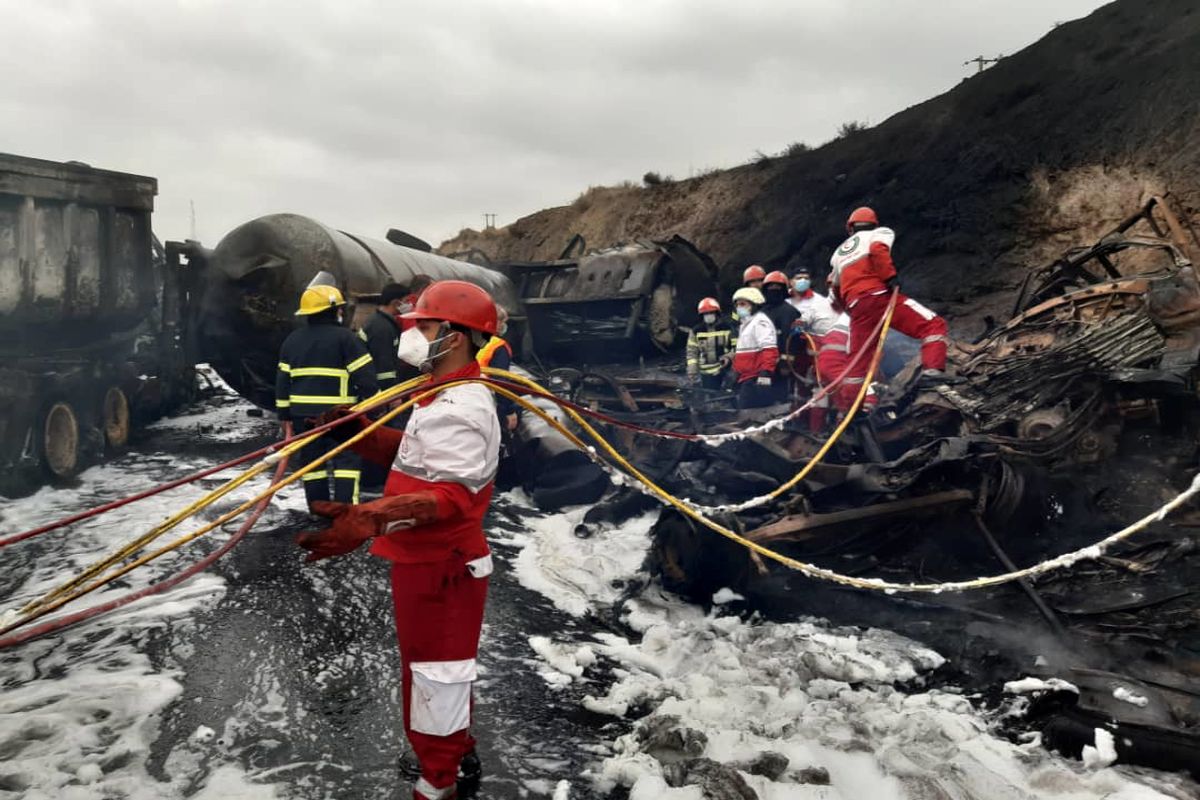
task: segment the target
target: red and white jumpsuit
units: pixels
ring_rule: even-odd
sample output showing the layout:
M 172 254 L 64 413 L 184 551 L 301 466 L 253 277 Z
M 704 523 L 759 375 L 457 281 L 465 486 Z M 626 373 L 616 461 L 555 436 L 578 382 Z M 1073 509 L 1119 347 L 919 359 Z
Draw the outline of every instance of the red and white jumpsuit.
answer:
M 481 525 L 492 496 L 501 438 L 493 394 L 483 385 L 469 384 L 450 388 L 415 407 L 403 433 L 382 427 L 360 445 L 360 454 L 377 462 L 394 453 L 384 496 L 430 491 L 437 495 L 436 521 L 375 538 L 369 552 L 392 562 L 391 581 L 401 662 L 405 733 L 421 765 L 422 774 L 413 791 L 416 800 L 442 800 L 455 794 L 459 762 L 475 746 L 470 732 L 473 683 L 477 676 L 476 659 L 492 559 Z M 480 375 L 479 365 L 474 362 L 439 382 Z
M 850 316 L 850 353 L 856 353 L 875 344 L 871 339 L 874 329 L 886 312 L 890 294 L 887 284 L 897 274 L 891 255 L 895 234 L 890 228 L 879 228 L 855 232 L 837 249 L 831 258 L 830 284 L 840 303 Z M 890 325 L 899 332 L 920 340 L 922 366 L 926 369 L 944 370 L 946 364 L 947 348 L 947 325 L 942 318 L 916 301 L 900 293 Z M 856 363 L 843 385 L 844 390 L 853 398 L 865 379 L 871 360 L 870 352 Z
M 771 387 L 758 385 L 758 378 L 772 379 L 779 360 L 777 332 L 769 317 L 759 310 L 741 323 L 736 342 L 736 347 L 732 364 L 738 388 L 738 403 L 740 408 L 753 408 L 769 406 L 772 402 Z

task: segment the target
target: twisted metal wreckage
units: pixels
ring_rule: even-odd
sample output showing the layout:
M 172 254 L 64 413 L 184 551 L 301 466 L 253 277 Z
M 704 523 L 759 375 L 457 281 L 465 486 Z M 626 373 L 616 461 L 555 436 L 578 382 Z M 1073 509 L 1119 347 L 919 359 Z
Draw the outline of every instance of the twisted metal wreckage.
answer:
M 654 527 L 650 567 L 666 586 L 707 604 L 717 588 L 734 587 L 766 614 L 816 613 L 860 624 L 885 624 L 952 652 L 963 683 L 988 685 L 990 677 L 1034 664 L 1072 679 L 1079 691 L 1050 693 L 1035 705 L 1048 744 L 1077 755 L 1099 724 L 1115 729 L 1120 760 L 1176 770 L 1200 765 L 1200 692 L 1190 688 L 1198 672 L 1200 620 L 1189 597 L 1200 571 L 1195 542 L 1179 532 L 1191 519 L 1162 520 L 1199 486 L 1164 504 L 1196 462 L 1196 369 L 1200 356 L 1200 287 L 1191 264 L 1200 244 L 1161 198 L 1155 198 L 1093 247 L 1079 249 L 1028 277 L 1019 290 L 1011 320 L 950 354 L 959 382 L 922 390 L 912 367 L 893 377 L 868 424 L 844 422 L 824 441 L 790 424 L 799 414 L 780 407 L 736 416 L 721 397 L 681 394 L 675 378 L 622 378 L 605 371 L 557 370 L 547 376 L 554 390 L 603 415 L 595 441 L 610 463 L 571 431 L 595 432 L 558 396 L 529 391 L 505 480 L 523 484 L 542 507 L 595 502 L 576 533 L 586 537 L 662 501 L 669 503 Z M 235 362 L 213 364 L 234 387 L 256 402 L 285 317 L 277 307 L 312 268 L 332 266 L 364 303 L 380 282 L 425 272 L 469 272 L 468 279 L 493 283 L 535 353 L 563 356 L 561 331 L 592 330 L 588 319 L 612 318 L 594 338 L 599 354 L 620 342 L 667 347 L 695 297 L 711 287 L 712 265 L 681 239 L 628 249 L 543 264 L 471 265 L 431 256 L 389 237 L 389 246 L 330 231 L 309 220 L 281 215 L 245 225 L 210 253 L 192 244 L 167 243 L 167 264 L 195 263 L 182 277 L 197 305 L 179 316 L 179 338 L 193 352 L 236 354 Z M 211 525 L 121 567 L 126 551 L 0 622 L 2 636 L 211 529 Z M 1091 545 L 1134 510 L 1150 512 L 1120 535 L 1121 551 Z M 1045 565 L 1074 550 L 1086 559 L 1066 570 L 1019 569 L 1018 563 Z M 191 506 L 129 546 L 142 548 L 195 512 Z M 240 515 L 313 466 L 314 461 L 237 509 Z M 614 463 L 637 480 L 606 497 Z M 5 545 L 72 523 L 70 519 L 0 541 Z M 1031 634 L 1029 607 L 1047 623 L 1045 637 Z M 1117 699 L 1118 689 L 1154 700 L 1134 707 Z M 39 632 L 28 627 L 0 642 L 13 645 Z M 276 465 L 267 459 L 226 487 Z M 491 387 L 501 393 L 531 389 L 503 381 Z M 994 572 L 998 560 L 1008 577 L 962 579 Z M 799 571 L 769 570 L 762 556 Z M 937 594 L 958 585 L 975 592 Z
M 868 426 L 855 426 L 795 489 L 776 502 L 720 519 L 746 538 L 806 562 L 887 581 L 951 581 L 1041 562 L 1092 542 L 1118 521 L 1156 507 L 1195 473 L 1200 419 L 1197 378 L 1200 361 L 1200 287 L 1193 265 L 1200 241 L 1157 196 L 1089 248 L 1077 248 L 1027 278 L 1017 291 L 1012 317 L 973 343 L 959 343 L 951 349 L 951 365 L 961 382 L 919 389 L 916 363 L 894 376 Z M 1200 617 L 1193 594 L 1200 572 L 1194 514 L 1155 524 L 1118 548 L 1055 573 L 984 591 L 915 597 L 834 586 L 768 567 L 756 554 L 714 536 L 674 509 L 666 508 L 655 525 L 650 567 L 666 586 L 706 604 L 721 587 L 733 587 L 754 608 L 769 614 L 814 613 L 855 624 L 885 624 L 949 651 L 965 682 L 987 688 L 1016 669 L 1068 678 L 1077 690 L 1048 692 L 1029 709 L 1047 744 L 1077 757 L 1099 726 L 1113 730 L 1120 760 L 1168 769 L 1200 770 Z M 664 488 L 704 503 L 737 506 L 796 474 L 821 444 L 798 424 L 730 440 L 713 449 L 684 442 L 637 447 L 638 435 L 625 432 L 625 441 Z M 577 376 L 575 399 L 644 422 L 650 405 L 660 427 L 717 431 L 734 428 L 732 412 L 697 413 L 646 389 L 665 386 L 648 381 Z M 645 506 L 620 493 L 588 514 L 595 522 Z M 1117 698 L 1132 695 L 1151 699 L 1139 706 Z

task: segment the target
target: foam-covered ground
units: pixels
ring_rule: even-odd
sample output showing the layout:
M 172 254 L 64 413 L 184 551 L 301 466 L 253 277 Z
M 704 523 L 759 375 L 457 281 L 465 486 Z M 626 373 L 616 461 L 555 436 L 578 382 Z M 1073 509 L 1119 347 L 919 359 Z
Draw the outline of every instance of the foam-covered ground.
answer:
M 940 654 L 906 638 L 883 630 L 834 627 L 818 619 L 775 624 L 722 613 L 738 596 L 722 589 L 711 614 L 663 593 L 636 575 L 652 518 L 642 518 L 593 540 L 574 537 L 575 512 L 567 512 L 531 522 L 519 539 L 523 548 L 515 563 L 518 578 L 571 613 L 602 612 L 624 586 L 643 586 L 620 605 L 620 618 L 633 634 L 605 633 L 590 641 L 538 638 L 530 642 L 560 686 L 589 678 L 593 669 L 614 663 L 615 682 L 583 700 L 588 710 L 636 721 L 586 776 L 602 794 L 624 786 L 635 800 L 658 798 L 740 797 L 744 787 L 762 798 L 874 798 L 1122 798 L 1129 800 L 1196 797 L 1197 786 L 1185 778 L 1111 765 L 1111 735 L 1097 731 L 1096 756 L 1083 765 L 1047 753 L 1033 734 L 1017 745 L 997 734 L 1000 717 L 982 714 L 954 687 L 932 683 L 930 673 L 945 661 Z M 742 785 L 726 771 L 714 777 L 695 758 L 732 766 Z M 1017 682 L 1013 690 L 1040 688 Z
M 0 797 L 43 798 L 154 798 L 184 796 L 211 798 L 276 796 L 272 786 L 248 783 L 243 769 L 234 764 L 217 764 L 201 773 L 181 769 L 165 781 L 148 775 L 146 759 L 157 736 L 159 715 L 183 692 L 177 665 L 152 661 L 149 642 L 163 638 L 186 639 L 194 613 L 220 600 L 226 582 L 214 573 L 204 573 L 158 597 L 141 600 L 91 623 L 0 652 Z M 180 437 L 166 442 L 172 449 L 136 451 L 83 472 L 73 487 L 46 487 L 27 497 L 5 501 L 0 509 L 0 531 L 15 533 L 124 496 L 213 464 L 214 457 L 187 452 L 180 442 L 202 443 L 208 436 L 247 441 L 270 432 L 270 422 L 247 416 L 244 403 L 225 398 L 172 423 Z M 95 520 L 10 546 L 0 554 L 0 611 L 13 609 L 64 581 L 220 482 L 211 479 L 121 508 Z M 82 599 L 81 604 L 92 605 L 147 585 L 208 553 L 231 535 L 229 531 L 218 531 Z M 265 478 L 243 487 L 218 504 L 221 512 L 266 485 Z M 264 526 L 280 519 L 284 498 L 263 515 Z M 192 522 L 176 530 L 175 535 L 194 529 Z M 201 742 L 180 742 L 179 747 L 203 746 Z
M 487 525 L 498 556 L 482 646 L 476 728 L 487 773 L 481 797 L 782 798 L 1035 798 L 1147 800 L 1196 796 L 1196 786 L 1184 779 L 1111 765 L 1111 743 L 1098 736 L 1087 766 L 1048 755 L 1033 738 L 1015 745 L 994 732 L 999 720 L 981 713 L 952 686 L 940 685 L 931 673 L 943 659 L 930 649 L 886 631 L 833 627 L 816 619 L 776 623 L 742 619 L 736 594 L 722 591 L 712 614 L 661 593 L 640 571 L 653 513 L 585 539 L 574 535 L 584 509 L 547 514 L 534 510 L 519 491 L 497 497 Z M 308 524 L 299 489 L 287 489 L 266 514 L 254 533 L 214 569 L 169 592 L 72 629 L 0 653 L 0 798 L 389 798 L 404 795 L 394 758 L 405 747 L 398 723 L 396 659 L 384 564 L 361 553 L 316 567 L 303 567 L 290 537 Z M 272 437 L 275 425 L 227 396 L 155 426 L 134 452 L 84 473 L 72 487 L 48 488 L 0 506 L 0 531 L 13 533 L 229 458 Z M 61 581 L 220 482 L 214 478 L 114 512 L 96 521 L 12 546 L 0 555 L 0 611 L 10 609 Z M 220 530 L 87 599 L 89 604 L 154 581 L 219 545 L 230 533 Z M 261 480 L 206 512 L 209 518 L 250 495 Z

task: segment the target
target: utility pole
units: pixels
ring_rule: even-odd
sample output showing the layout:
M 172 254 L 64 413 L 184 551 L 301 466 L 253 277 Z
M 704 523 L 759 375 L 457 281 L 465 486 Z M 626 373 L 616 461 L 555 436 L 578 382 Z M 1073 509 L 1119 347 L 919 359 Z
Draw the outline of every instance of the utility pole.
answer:
M 485 230 L 487 230 L 495 228 L 496 214 L 494 213 L 484 213 L 485 226 Z
M 190 210 L 190 239 L 193 241 L 198 241 L 196 229 L 196 217 L 194 200 L 189 200 Z
M 994 58 L 987 58 L 981 55 L 963 62 L 963 66 L 968 66 L 973 63 L 977 65 L 977 74 L 981 73 L 986 67 L 994 63 L 997 63 L 1003 56 L 1001 53 Z

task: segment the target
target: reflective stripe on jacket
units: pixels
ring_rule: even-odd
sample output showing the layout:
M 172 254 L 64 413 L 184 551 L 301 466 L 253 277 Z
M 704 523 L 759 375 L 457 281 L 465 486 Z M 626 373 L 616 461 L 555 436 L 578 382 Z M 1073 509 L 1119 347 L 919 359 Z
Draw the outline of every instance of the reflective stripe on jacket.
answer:
M 508 359 L 508 363 L 503 365 L 497 364 L 495 368 L 506 369 L 511 364 L 512 354 L 512 349 L 505 339 L 498 336 L 492 336 L 482 349 L 479 350 L 476 356 L 477 361 L 481 367 L 487 367 L 491 366 L 498 350 L 502 349 L 507 352 Z
M 711 375 L 718 374 L 723 367 L 722 359 L 727 358 L 733 349 L 734 342 L 731 330 L 718 322 L 712 328 L 700 327 L 693 329 L 689 334 L 686 349 L 686 367 L 689 377 L 696 374 Z
M 300 420 L 318 415 L 334 406 L 351 404 L 377 393 L 377 383 L 371 357 L 362 341 L 351 330 L 332 322 L 307 325 L 292 332 L 281 347 L 276 379 L 276 408 L 282 420 Z

